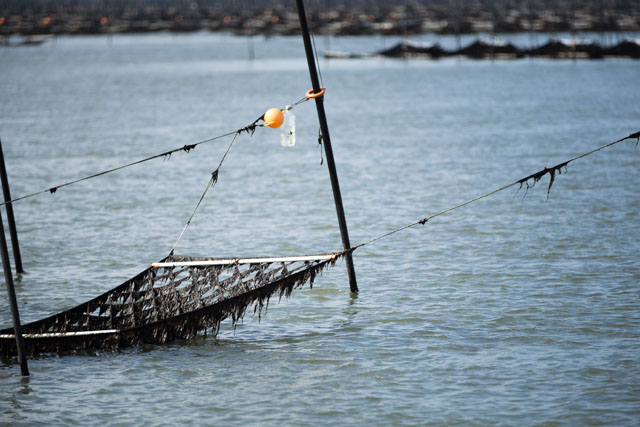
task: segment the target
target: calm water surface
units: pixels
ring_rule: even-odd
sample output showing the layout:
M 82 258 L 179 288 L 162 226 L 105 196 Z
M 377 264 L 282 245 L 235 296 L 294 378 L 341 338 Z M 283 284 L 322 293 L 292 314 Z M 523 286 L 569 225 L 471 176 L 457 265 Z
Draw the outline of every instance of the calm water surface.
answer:
M 357 251 L 354 256 L 361 293 L 350 296 L 343 262 L 281 304 L 272 304 L 265 319 L 248 316 L 235 330 L 225 322 L 219 336 L 108 353 L 44 357 L 28 362 L 33 376 L 23 381 L 15 364 L 0 364 L 0 424 L 259 424 L 264 425 L 375 424 L 638 425 L 640 421 L 640 173 L 640 151 L 631 140 L 575 162 L 556 181 L 547 199 L 546 178 L 526 195 L 509 190 Z M 363 241 L 640 130 L 640 61 L 478 61 L 451 59 L 436 61 L 365 60 L 321 62 L 328 115 L 352 242 Z M 205 34 L 60 38 L 38 47 L 0 49 L 0 132 L 14 197 L 243 127 L 267 110 L 296 102 L 310 86 L 302 45 L 298 38 L 253 39 L 256 59 L 250 63 L 246 38 Z M 168 253 L 230 140 L 224 140 L 158 160 L 15 204 L 26 274 L 16 283 L 21 317 L 26 322 L 63 310 L 110 289 Z M 295 255 L 338 250 L 340 241 L 326 165 L 321 165 L 314 105 L 297 106 L 298 144 L 292 149 L 280 147 L 278 130 L 258 129 L 254 136 L 239 137 L 212 190 L 176 251 L 181 254 L 215 256 Z M 366 52 L 390 46 L 396 39 L 365 37 L 317 40 L 318 47 Z M 0 297 L 0 327 L 11 326 L 7 300 Z

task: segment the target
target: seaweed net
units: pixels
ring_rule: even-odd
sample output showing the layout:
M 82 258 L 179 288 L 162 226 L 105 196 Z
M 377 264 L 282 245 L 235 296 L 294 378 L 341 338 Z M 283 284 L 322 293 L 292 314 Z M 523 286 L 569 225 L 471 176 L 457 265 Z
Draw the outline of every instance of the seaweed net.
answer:
M 113 289 L 91 300 L 58 314 L 22 326 L 27 355 L 43 353 L 104 349 L 111 350 L 144 343 L 163 343 L 180 339 L 190 339 L 202 332 L 216 335 L 222 321 L 230 317 L 234 326 L 241 320 L 250 306 L 260 317 L 272 296 L 288 297 L 294 289 L 308 283 L 312 287 L 315 277 L 325 268 L 333 265 L 345 252 L 326 255 L 276 258 L 234 259 L 200 258 L 171 255 Z M 6 357 L 16 355 L 17 350 L 12 328 L 0 330 L 0 354 Z

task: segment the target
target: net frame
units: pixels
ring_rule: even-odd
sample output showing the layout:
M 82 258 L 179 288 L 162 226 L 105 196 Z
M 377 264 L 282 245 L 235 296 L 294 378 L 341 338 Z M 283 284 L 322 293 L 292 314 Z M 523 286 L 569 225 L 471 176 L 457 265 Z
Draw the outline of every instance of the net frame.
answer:
M 181 339 L 191 339 L 201 332 L 216 336 L 223 320 L 230 318 L 234 327 L 244 316 L 250 306 L 259 319 L 268 306 L 270 298 L 277 295 L 279 299 L 290 296 L 292 291 L 308 283 L 312 287 L 316 276 L 343 256 L 343 252 L 313 256 L 297 257 L 233 259 L 193 257 L 172 255 L 151 266 L 120 285 L 92 299 L 67 310 L 22 326 L 27 355 L 98 350 L 113 350 L 146 343 L 159 344 Z M 17 351 L 12 327 L 0 331 L 0 355 L 7 358 L 16 355 Z

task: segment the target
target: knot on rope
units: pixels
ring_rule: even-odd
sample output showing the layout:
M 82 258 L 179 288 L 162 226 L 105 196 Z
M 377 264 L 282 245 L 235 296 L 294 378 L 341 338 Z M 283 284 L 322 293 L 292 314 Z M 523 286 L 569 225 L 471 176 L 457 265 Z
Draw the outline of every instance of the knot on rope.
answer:
M 53 187 L 48 190 L 51 194 L 57 193 L 56 192 L 58 189 L 58 187 Z
M 242 128 L 237 130 L 235 134 L 239 135 L 244 132 L 248 133 L 252 137 L 255 132 L 256 128 L 259 126 L 258 123 L 261 120 L 263 120 L 263 116 L 262 116 L 256 120 L 251 124 Z
M 428 216 L 427 218 L 423 218 L 423 219 L 417 222 L 421 225 L 425 225 L 429 220 Z
M 197 144 L 185 144 L 182 148 L 183 151 L 187 153 L 189 153 L 192 149 L 196 148 Z

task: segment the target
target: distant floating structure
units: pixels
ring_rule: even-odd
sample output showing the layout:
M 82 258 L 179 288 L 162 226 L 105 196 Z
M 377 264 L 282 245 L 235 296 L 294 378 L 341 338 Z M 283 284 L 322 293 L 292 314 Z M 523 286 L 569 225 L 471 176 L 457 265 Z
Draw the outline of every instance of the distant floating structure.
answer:
M 37 46 L 55 38 L 55 36 L 50 34 L 43 34 L 41 35 L 31 35 L 27 37 L 20 38 L 16 41 L 12 41 L 8 36 L 0 36 L 0 46 Z
M 351 58 L 374 57 L 411 58 L 438 59 L 444 57 L 465 57 L 473 59 L 515 59 L 529 57 L 534 57 L 560 59 L 602 59 L 610 57 L 640 59 L 640 40 L 624 40 L 611 47 L 604 48 L 595 42 L 582 40 L 552 39 L 539 46 L 531 48 L 520 48 L 508 42 L 478 39 L 467 46 L 452 50 L 446 50 L 437 43 L 419 43 L 403 41 L 390 48 L 368 54 L 328 51 L 324 52 L 324 58 Z
M 408 57 L 428 57 L 436 59 L 450 54 L 436 43 L 412 43 L 407 41 L 403 41 L 390 48 L 386 49 L 375 54 L 376 56 L 395 57 L 403 58 Z

